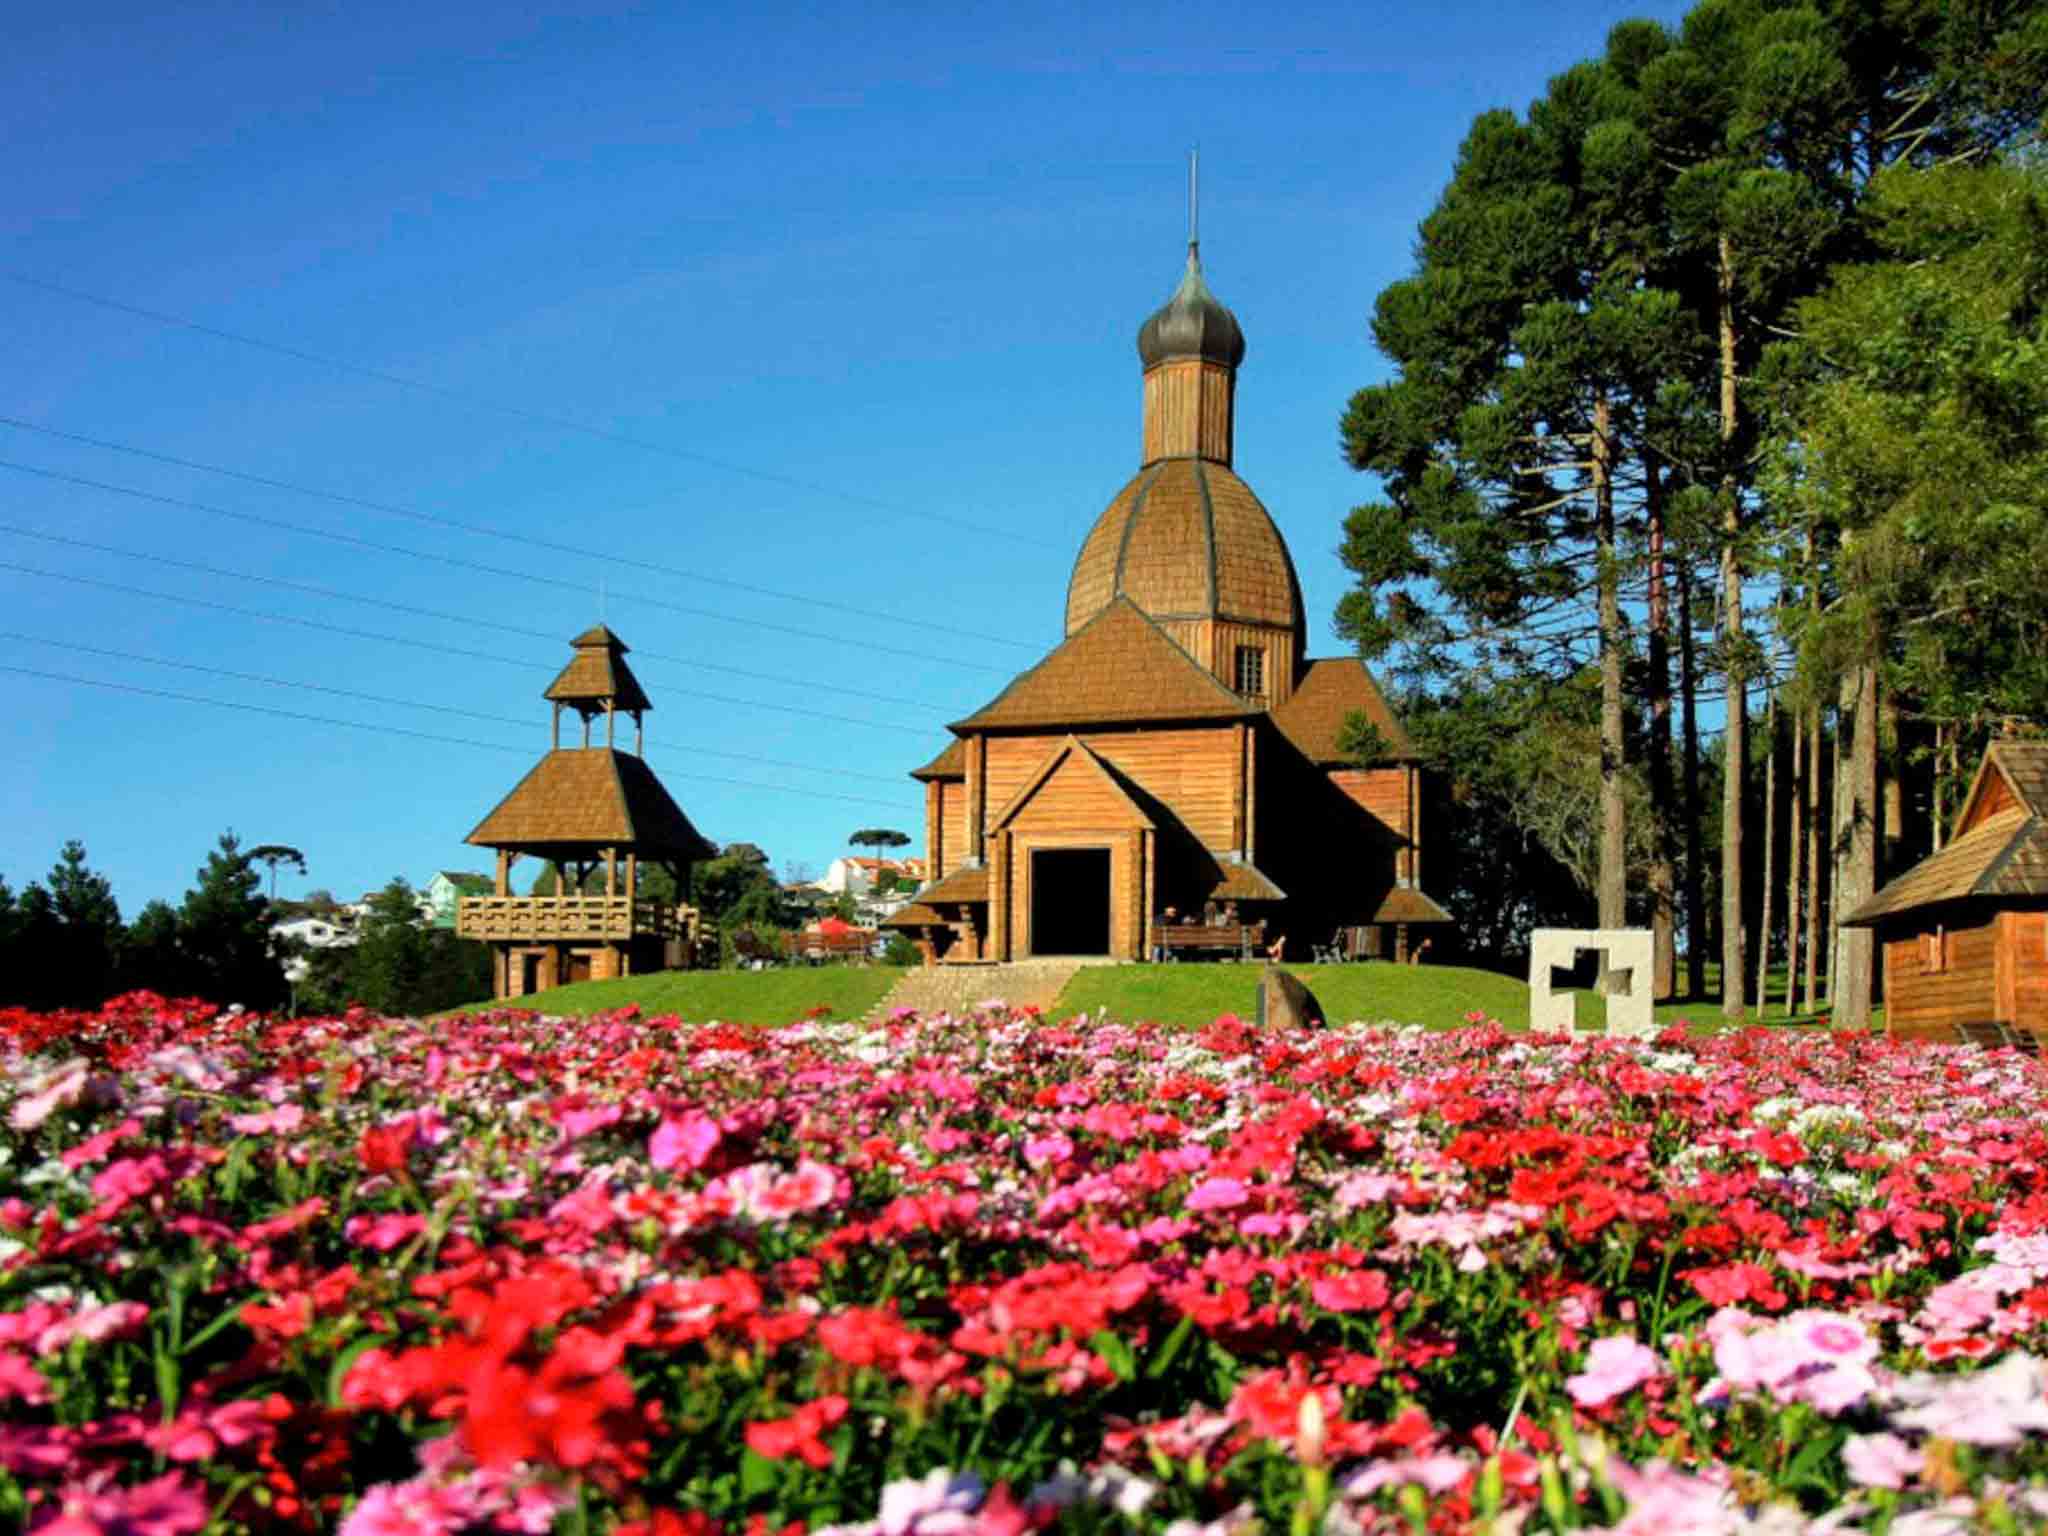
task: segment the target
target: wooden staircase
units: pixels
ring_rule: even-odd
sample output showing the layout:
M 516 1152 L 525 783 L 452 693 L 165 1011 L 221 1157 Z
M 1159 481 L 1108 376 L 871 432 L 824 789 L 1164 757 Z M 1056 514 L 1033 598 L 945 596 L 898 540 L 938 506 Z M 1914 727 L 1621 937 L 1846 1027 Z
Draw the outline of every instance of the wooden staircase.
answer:
M 1014 1008 L 1035 1007 L 1049 1013 L 1071 979 L 1081 968 L 1093 964 L 1115 964 L 1113 960 L 1050 958 L 1001 963 L 942 965 L 910 970 L 868 1013 L 869 1020 L 882 1020 L 898 1008 L 909 1008 L 923 1014 L 971 1012 L 985 1002 L 1000 1000 Z

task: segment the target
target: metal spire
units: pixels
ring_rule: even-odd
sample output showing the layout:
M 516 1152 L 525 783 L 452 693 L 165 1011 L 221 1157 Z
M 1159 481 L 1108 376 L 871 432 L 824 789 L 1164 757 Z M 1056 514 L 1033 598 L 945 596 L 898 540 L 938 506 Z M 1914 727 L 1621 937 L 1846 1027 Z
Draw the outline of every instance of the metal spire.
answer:
M 1189 246 L 1191 255 L 1198 253 L 1199 239 L 1199 203 L 1198 196 L 1199 150 L 1198 145 L 1190 149 L 1189 166 Z

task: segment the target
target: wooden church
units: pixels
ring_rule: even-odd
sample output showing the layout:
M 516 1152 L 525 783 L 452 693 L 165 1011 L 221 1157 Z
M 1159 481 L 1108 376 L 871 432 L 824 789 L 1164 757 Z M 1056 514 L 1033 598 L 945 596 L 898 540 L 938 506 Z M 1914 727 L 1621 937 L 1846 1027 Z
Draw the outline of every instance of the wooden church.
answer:
M 1078 553 L 1066 595 L 1065 641 L 983 707 L 950 727 L 954 740 L 912 776 L 925 784 L 928 883 L 892 922 L 941 964 L 1081 954 L 1138 959 L 1171 953 L 1181 925 L 1244 927 L 1301 960 L 1345 932 L 1370 951 L 1404 954 L 1414 929 L 1450 920 L 1425 894 L 1422 778 L 1414 749 L 1366 667 L 1356 658 L 1308 659 L 1300 584 L 1285 541 L 1258 497 L 1234 469 L 1234 383 L 1247 346 L 1235 317 L 1209 291 L 1193 240 L 1180 286 L 1137 335 L 1143 382 L 1142 464 L 1101 513 Z M 1369 768 L 1347 759 L 1338 736 L 1354 711 L 1375 726 L 1386 750 Z
M 460 900 L 456 931 L 492 947 L 495 998 L 518 998 L 573 981 L 596 980 L 686 965 L 691 956 L 696 914 L 686 906 L 652 900 L 641 887 L 641 870 L 659 865 L 672 875 L 676 892 L 688 892 L 690 866 L 718 852 L 699 834 L 641 756 L 649 699 L 624 659 L 629 647 L 602 624 L 574 638 L 572 659 L 544 693 L 553 706 L 551 749 L 468 836 L 468 843 L 497 850 L 493 895 Z M 556 867 L 553 894 L 512 895 L 511 868 L 527 854 Z M 562 719 L 565 708 L 581 722 L 581 746 L 562 747 Z M 616 745 L 619 715 L 633 721 L 634 745 L 630 754 Z M 592 744 L 593 726 L 603 720 L 603 743 Z M 603 890 L 592 889 L 601 870 Z
M 2048 1040 L 2048 740 L 2000 740 L 1988 746 L 1946 846 L 1892 881 L 1843 919 L 1845 925 L 1873 928 L 1881 948 L 1887 1030 L 1893 1037 L 2019 1043 L 2037 1049 Z

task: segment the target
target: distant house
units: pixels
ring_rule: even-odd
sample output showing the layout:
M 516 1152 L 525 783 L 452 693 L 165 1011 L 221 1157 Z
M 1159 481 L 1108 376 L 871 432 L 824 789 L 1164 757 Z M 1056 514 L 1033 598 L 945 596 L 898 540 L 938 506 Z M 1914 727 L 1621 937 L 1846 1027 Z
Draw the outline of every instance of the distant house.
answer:
M 271 931 L 273 942 L 289 951 L 283 968 L 287 981 L 295 985 L 304 980 L 310 969 L 309 951 L 353 947 L 359 940 L 352 913 L 347 908 L 337 908 L 330 914 L 310 913 L 273 924 Z
M 1905 872 L 1844 918 L 1845 925 L 1873 928 L 1881 948 L 1888 1033 L 1896 1038 L 2009 1040 L 2034 1047 L 2048 1041 L 2048 741 L 2002 740 L 1989 745 L 1945 848 Z
M 429 921 L 433 926 L 452 929 L 455 925 L 458 906 L 462 896 L 488 896 L 494 891 L 494 877 L 486 873 L 442 870 L 436 873 L 423 892 L 424 902 Z
M 846 856 L 833 860 L 824 877 L 815 883 L 817 888 L 834 895 L 851 894 L 857 897 L 874 891 L 884 875 L 916 885 L 923 880 L 923 861 L 919 859 L 886 859 L 870 857 Z

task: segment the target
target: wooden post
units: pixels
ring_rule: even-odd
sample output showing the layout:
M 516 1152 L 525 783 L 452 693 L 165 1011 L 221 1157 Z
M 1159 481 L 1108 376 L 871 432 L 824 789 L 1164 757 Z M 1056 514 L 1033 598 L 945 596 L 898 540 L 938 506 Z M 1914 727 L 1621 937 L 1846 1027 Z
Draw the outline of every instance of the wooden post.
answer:
M 606 734 L 606 749 L 615 749 L 615 700 L 608 697 L 605 702 Z
M 644 756 L 644 715 L 642 711 L 635 710 L 633 714 L 635 725 L 635 756 Z
M 561 705 L 558 700 L 553 706 L 551 725 L 551 749 L 560 750 L 560 721 Z
M 501 849 L 497 852 L 494 891 L 498 897 L 507 897 L 510 893 L 509 886 L 511 855 L 509 850 Z
M 1246 811 L 1243 848 L 1247 862 L 1255 862 L 1257 821 L 1257 759 L 1258 735 L 1256 728 L 1248 727 L 1245 734 L 1244 762 Z
M 625 871 L 625 893 L 629 903 L 637 899 L 637 853 L 629 850 L 626 860 Z
M 609 899 L 618 895 L 617 886 L 618 866 L 616 846 L 605 849 L 606 870 L 606 894 Z
M 1232 772 L 1233 817 L 1232 822 L 1231 848 L 1242 853 L 1246 845 L 1247 809 L 1247 778 L 1245 770 L 1247 726 L 1242 720 L 1233 726 L 1235 755 Z

